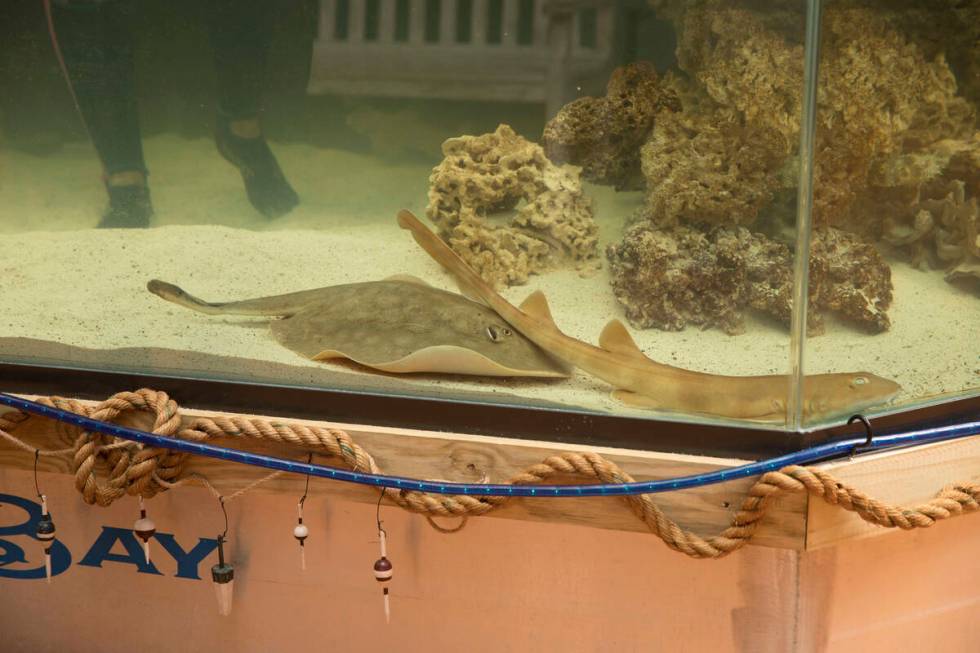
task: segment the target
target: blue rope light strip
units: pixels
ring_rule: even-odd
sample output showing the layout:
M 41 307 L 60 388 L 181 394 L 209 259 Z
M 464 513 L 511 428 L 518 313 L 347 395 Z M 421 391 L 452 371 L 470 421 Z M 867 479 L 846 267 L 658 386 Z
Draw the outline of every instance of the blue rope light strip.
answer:
M 754 476 L 777 470 L 788 465 L 803 464 L 852 454 L 856 448 L 867 451 L 956 439 L 980 434 L 980 420 L 875 436 L 867 446 L 865 436 L 820 445 L 766 460 L 708 473 L 658 480 L 618 484 L 542 485 L 477 484 L 431 481 L 345 470 L 205 444 L 174 439 L 93 419 L 0 392 L 0 403 L 25 412 L 58 420 L 87 430 L 152 446 L 275 470 L 371 486 L 437 494 L 459 494 L 481 496 L 560 497 L 617 496 L 664 492 L 692 488 Z

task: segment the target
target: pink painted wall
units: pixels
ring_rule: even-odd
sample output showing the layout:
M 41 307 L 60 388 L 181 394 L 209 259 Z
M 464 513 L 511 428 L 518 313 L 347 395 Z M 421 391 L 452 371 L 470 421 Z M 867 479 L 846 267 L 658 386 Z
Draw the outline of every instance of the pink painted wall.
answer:
M 105 525 L 130 528 L 137 514 L 136 500 L 123 500 L 106 509 L 84 505 L 66 476 L 41 474 L 42 488 L 49 496 L 60 539 L 71 549 L 74 564 L 51 583 L 0 578 L 0 650 L 7 652 L 260 651 L 754 651 L 980 651 L 980 565 L 976 553 L 980 537 L 980 516 L 965 517 L 924 532 L 894 534 L 803 556 L 791 552 L 751 548 L 719 561 L 695 561 L 670 551 L 653 536 L 493 519 L 474 519 L 460 534 L 440 535 L 420 517 L 382 508 L 395 575 L 391 588 L 393 621 L 385 627 L 380 591 L 370 569 L 378 555 L 373 506 L 314 498 L 307 501 L 307 572 L 300 572 L 297 546 L 291 535 L 297 497 L 255 493 L 230 504 L 232 558 L 237 567 L 234 613 L 228 618 L 218 617 L 208 572 L 215 555 L 200 564 L 203 581 L 174 578 L 175 563 L 156 544 L 153 556 L 163 576 L 139 574 L 132 565 L 107 561 L 101 569 L 76 565 Z M 184 548 L 221 531 L 218 505 L 205 490 L 187 487 L 149 501 L 150 514 L 161 531 L 172 532 Z M 0 492 L 33 498 L 32 475 L 0 468 Z M 30 562 L 5 568 L 37 566 L 38 545 L 28 536 L 0 536 L 27 549 Z M 8 505 L 0 509 L 0 528 L 20 519 L 20 510 Z

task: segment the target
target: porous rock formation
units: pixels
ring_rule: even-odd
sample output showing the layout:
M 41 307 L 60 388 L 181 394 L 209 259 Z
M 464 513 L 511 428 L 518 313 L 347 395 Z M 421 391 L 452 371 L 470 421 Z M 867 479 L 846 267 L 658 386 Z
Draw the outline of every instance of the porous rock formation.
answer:
M 896 12 L 896 24 L 913 40 L 928 59 L 943 53 L 958 77 L 961 94 L 975 104 L 980 104 L 980 3 L 960 0 L 887 0 L 888 6 Z M 860 0 L 862 4 L 879 7 L 882 0 Z
M 700 111 L 662 115 L 649 139 L 641 150 L 642 170 L 649 183 L 644 217 L 662 226 L 688 222 L 710 222 L 716 224 L 752 224 L 760 210 L 771 202 L 780 180 L 775 171 L 786 156 L 775 132 L 753 129 L 732 110 L 709 106 Z
M 614 292 L 632 325 L 639 328 L 655 327 L 667 330 L 679 330 L 688 325 L 720 328 L 731 335 L 744 331 L 744 310 L 756 310 L 789 324 L 792 308 L 793 256 L 786 246 L 740 226 L 699 226 L 677 225 L 660 228 L 645 220 L 630 227 L 621 243 L 607 247 Z M 815 233 L 810 260 L 808 332 L 819 333 L 823 327 L 823 313 L 831 310 L 874 331 L 883 331 L 891 326 L 886 312 L 892 300 L 891 271 L 874 247 L 845 232 L 830 228 Z
M 445 159 L 430 173 L 427 216 L 437 227 L 441 237 L 488 282 L 495 286 L 525 283 L 531 273 L 539 273 L 560 264 L 568 263 L 585 272 L 598 267 L 598 229 L 593 219 L 592 201 L 583 194 L 577 166 L 552 164 L 540 146 L 521 137 L 508 126 L 501 124 L 494 133 L 477 136 L 463 136 L 446 140 L 442 148 Z
M 921 268 L 924 263 L 947 270 L 946 279 L 952 281 L 965 278 L 980 280 L 980 214 L 976 197 L 966 199 L 964 182 L 958 180 L 948 183 L 944 188 L 932 189 L 931 197 L 921 198 L 910 211 L 911 219 L 886 223 L 885 239 L 895 245 L 908 249 L 913 265 Z
M 976 108 L 957 93 L 956 78 L 941 51 L 929 57 L 894 23 L 900 15 L 869 8 L 855 8 L 845 5 L 827 15 L 831 46 L 826 55 L 826 81 L 818 115 L 821 136 L 817 151 L 815 186 L 815 216 L 820 223 L 837 225 L 864 233 L 876 229 L 886 214 L 850 210 L 865 193 L 887 194 L 887 189 L 894 188 L 897 196 L 902 197 L 907 184 L 878 175 L 884 162 L 898 155 L 935 157 L 933 167 L 922 171 L 937 175 L 943 172 L 943 148 L 936 145 L 943 141 L 969 139 L 975 128 Z M 924 175 L 918 182 L 929 181 Z
M 641 169 L 646 179 L 646 202 L 622 244 L 610 248 L 616 293 L 637 326 L 716 325 L 730 332 L 740 329 L 739 311 L 747 305 L 787 321 L 790 313 L 788 252 L 741 227 L 777 234 L 784 226 L 784 199 L 795 195 L 799 172 L 798 144 L 802 111 L 804 4 L 791 0 L 650 0 L 651 5 L 677 28 L 677 63 L 686 76 L 667 78 L 680 102 L 680 110 L 659 113 L 641 150 Z M 887 308 L 891 301 L 890 271 L 871 243 L 883 238 L 909 251 L 916 263 L 928 260 L 947 268 L 949 280 L 977 274 L 974 208 L 980 193 L 980 136 L 976 131 L 976 69 L 980 8 L 951 0 L 852 0 L 827 4 L 824 12 L 817 114 L 813 211 L 815 230 L 811 252 L 809 328 L 819 330 L 822 313 L 834 311 L 879 331 L 888 328 Z M 734 240 L 741 250 L 732 257 L 727 244 Z M 950 194 L 951 184 L 960 184 L 963 192 Z M 689 288 L 710 288 L 702 297 Z M 748 279 L 753 268 L 759 281 Z
M 688 135 L 677 146 L 677 125 L 666 119 L 658 120 L 642 156 L 650 200 L 649 217 L 662 225 L 680 219 L 714 220 L 725 212 L 710 204 L 729 204 L 731 218 L 722 222 L 746 224 L 754 219 L 756 205 L 770 195 L 774 184 L 794 184 L 795 152 L 799 136 L 803 58 L 803 17 L 800 3 L 717 0 L 652 0 L 659 13 L 673 21 L 678 32 L 677 60 L 702 98 L 696 107 L 685 101 L 679 120 L 687 126 Z M 925 11 L 911 6 L 866 6 L 862 1 L 830 4 L 825 11 L 818 101 L 814 211 L 816 223 L 868 234 L 867 222 L 880 222 L 880 215 L 871 215 L 859 205 L 863 194 L 889 188 L 874 176 L 882 161 L 898 154 L 928 151 L 937 141 L 968 138 L 975 128 L 976 108 L 957 92 L 957 81 L 941 49 L 924 42 L 919 32 L 908 33 L 909 13 Z M 701 198 L 693 191 L 683 214 L 671 208 L 672 178 L 663 176 L 665 170 L 693 179 L 702 174 L 716 181 L 703 189 Z M 720 137 L 734 141 L 723 146 L 710 131 L 699 142 L 700 131 L 719 122 L 706 116 L 720 116 L 726 126 Z M 740 194 L 718 195 L 718 175 L 727 175 L 723 189 L 742 186 Z M 711 214 L 698 218 L 696 206 L 707 204 Z M 757 203 L 746 202 L 746 197 L 761 198 Z
M 641 190 L 645 183 L 640 167 L 640 148 L 652 129 L 656 115 L 664 110 L 673 111 L 680 110 L 680 101 L 669 85 L 662 84 L 652 64 L 645 62 L 635 62 L 614 70 L 607 85 L 606 95 L 602 97 L 584 97 L 567 104 L 545 126 L 542 139 L 542 144 L 548 157 L 556 163 L 569 163 L 582 167 L 582 178 L 595 183 L 615 186 L 617 190 Z
M 749 240 L 752 235 L 743 228 L 718 227 L 708 232 L 681 225 L 659 229 L 646 221 L 629 227 L 622 242 L 607 248 L 614 293 L 625 309 L 626 317 L 633 326 L 639 328 L 655 327 L 666 330 L 681 330 L 688 325 L 721 328 L 730 334 L 742 331 L 745 277 L 745 263 L 739 247 L 729 248 L 727 243 Z
M 810 310 L 816 313 L 809 326 L 818 328 L 823 312 L 833 312 L 874 332 L 883 332 L 890 328 L 890 319 L 887 313 L 893 298 L 893 288 L 890 268 L 874 246 L 847 232 L 833 228 L 824 228 L 814 232 L 811 244 L 809 282 Z

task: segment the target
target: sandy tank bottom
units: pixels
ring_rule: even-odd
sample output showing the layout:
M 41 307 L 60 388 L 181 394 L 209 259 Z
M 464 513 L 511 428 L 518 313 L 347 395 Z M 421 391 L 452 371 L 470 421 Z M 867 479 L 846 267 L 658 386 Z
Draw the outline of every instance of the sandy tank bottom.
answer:
M 609 397 L 609 386 L 580 372 L 565 381 L 494 380 L 432 376 L 409 378 L 371 374 L 345 366 L 310 362 L 279 345 L 268 332 L 265 319 L 203 316 L 166 303 L 144 290 L 148 279 L 164 278 L 209 301 L 231 300 L 411 273 L 440 288 L 455 290 L 454 282 L 394 223 L 397 210 L 405 207 L 423 216 L 429 164 L 387 164 L 371 156 L 294 144 L 275 145 L 281 164 L 303 200 L 298 210 L 280 219 L 266 222 L 247 202 L 236 170 L 219 159 L 210 141 L 158 135 L 145 141 L 156 215 L 151 230 L 94 230 L 105 201 L 91 148 L 81 145 L 67 147 L 57 156 L 41 158 L 12 152 L 0 153 L 0 275 L 4 309 L 0 317 L 0 357 L 140 369 L 190 372 L 194 375 L 340 387 L 415 395 L 467 396 L 483 400 L 567 406 L 643 416 L 651 413 L 625 408 Z M 825 334 L 807 341 L 807 373 L 863 369 L 899 381 L 904 387 L 896 405 L 980 386 L 980 300 L 946 283 L 939 272 L 921 272 L 902 262 L 891 260 L 895 292 L 891 331 L 875 336 L 829 318 Z M 748 316 L 746 333 L 732 337 L 718 330 L 669 332 L 630 329 L 640 346 L 653 360 L 706 372 L 735 375 L 786 373 L 790 338 L 782 326 Z M 504 296 L 517 303 L 536 288 L 545 291 L 558 324 L 569 334 L 594 343 L 607 320 L 623 316 L 604 269 L 587 278 L 567 269 L 532 278 L 528 286 L 509 288 Z M 624 220 L 640 201 L 639 195 L 589 185 L 596 203 L 602 248 L 620 238 Z

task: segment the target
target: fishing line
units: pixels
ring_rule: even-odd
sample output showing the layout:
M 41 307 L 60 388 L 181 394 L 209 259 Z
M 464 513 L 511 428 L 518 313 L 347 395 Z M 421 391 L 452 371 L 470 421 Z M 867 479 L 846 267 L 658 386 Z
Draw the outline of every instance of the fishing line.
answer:
M 50 41 L 68 90 L 76 110 L 77 114 L 90 141 L 94 144 L 91 130 L 84 116 L 62 52 L 54 23 L 51 0 L 42 0 Z M 97 151 L 103 170 L 104 176 L 106 168 L 105 162 Z

